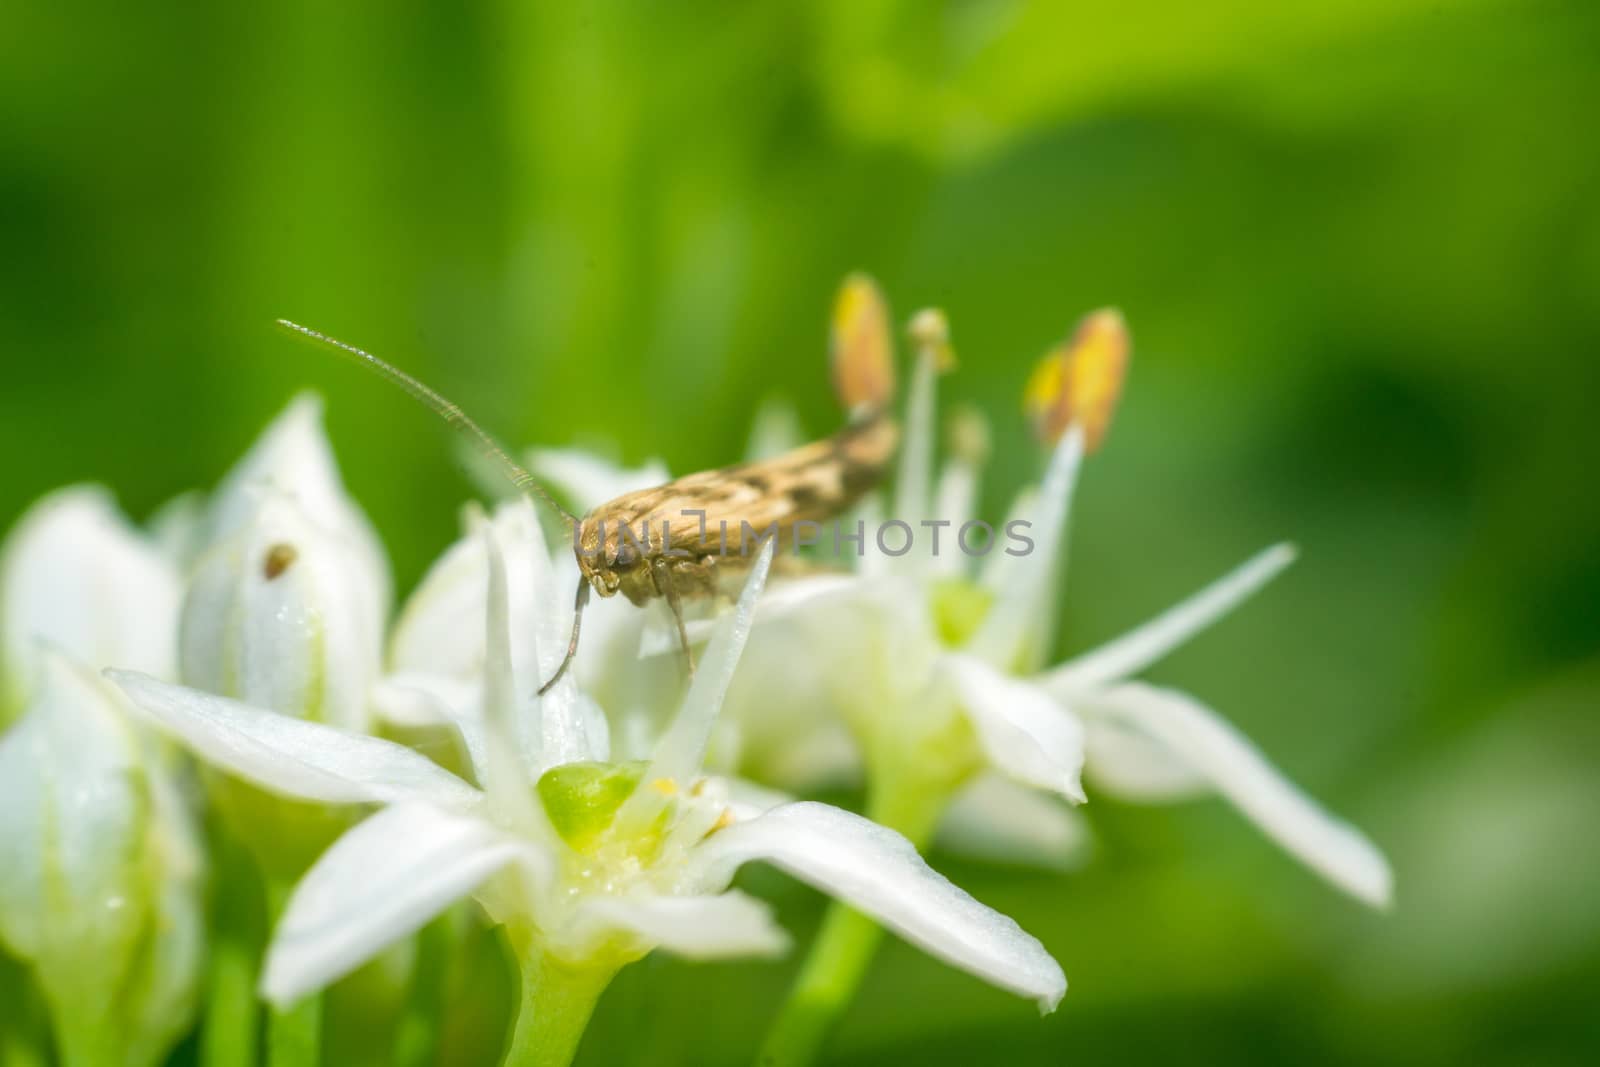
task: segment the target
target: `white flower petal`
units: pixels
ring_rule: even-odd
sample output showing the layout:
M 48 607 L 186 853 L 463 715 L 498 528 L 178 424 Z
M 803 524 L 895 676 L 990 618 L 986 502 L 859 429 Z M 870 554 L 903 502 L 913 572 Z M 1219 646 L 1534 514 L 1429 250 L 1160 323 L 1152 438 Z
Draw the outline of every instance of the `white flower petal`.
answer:
M 650 459 L 638 468 L 626 468 L 583 449 L 572 448 L 560 449 L 532 449 L 525 453 L 528 470 L 560 490 L 579 513 L 583 513 L 627 493 L 664 484 L 670 480 L 668 469 L 659 459 Z
M 572 621 L 572 594 L 579 578 L 570 558 L 552 560 L 531 502 L 521 498 L 500 505 L 491 522 L 469 514 L 469 533 L 442 556 L 403 608 L 391 646 L 391 663 L 397 671 L 449 676 L 481 684 L 485 667 L 485 624 L 489 575 L 483 531 L 491 530 L 502 552 L 506 580 L 511 668 L 518 705 L 516 734 L 530 768 L 603 757 L 594 740 L 605 729 L 568 675 L 535 705 L 534 694 L 542 682 L 554 674 L 564 654 Z M 586 643 L 603 637 L 598 628 L 586 625 Z
M 859 766 L 858 749 L 843 722 L 843 715 L 862 709 L 869 715 L 890 692 L 900 694 L 912 681 L 905 677 L 932 658 L 925 654 L 897 655 L 884 647 L 923 634 L 927 621 L 912 614 L 921 599 L 914 584 L 904 580 L 883 580 L 893 588 L 878 589 L 880 583 L 829 577 L 774 584 L 759 602 L 751 635 L 729 690 L 713 756 L 718 770 L 750 774 L 783 787 L 800 789 L 852 779 Z M 768 614 L 768 601 L 781 600 L 784 606 Z
M 1075 692 L 1107 684 L 1136 674 L 1238 606 L 1294 561 L 1297 552 L 1292 545 L 1285 543 L 1270 547 L 1226 575 L 1141 626 L 1048 672 L 1040 680 L 1055 696 L 1065 699 Z
M 967 572 L 968 556 L 962 551 L 958 540 L 959 532 L 968 521 L 974 519 L 979 483 L 978 465 L 965 458 L 958 456 L 950 459 L 941 471 L 936 488 L 935 518 L 950 524 L 939 531 L 938 555 L 933 557 L 930 567 L 932 573 L 947 576 L 960 576 Z M 1004 553 L 1003 528 L 995 533 L 998 543 L 989 554 Z M 919 529 L 919 539 L 925 534 Z M 976 547 L 979 543 L 975 540 L 971 543 Z
M 1032 524 L 1026 531 L 1034 546 L 1028 554 L 1004 565 L 999 571 L 1004 581 L 995 591 L 997 600 L 968 647 L 972 653 L 1001 668 L 1030 670 L 1042 661 L 1053 643 L 1057 586 L 1067 563 L 1066 544 L 1073 496 L 1083 456 L 1083 436 L 1080 427 L 1072 427 L 1063 435 L 1053 454 L 1032 513 L 1023 517 Z
M 756 602 L 763 590 L 777 544 L 770 540 L 757 557 L 737 603 L 719 622 L 677 715 L 658 747 L 646 780 L 661 778 L 687 780 L 700 770 L 713 727 L 750 632 Z
M 1084 753 L 1084 730 L 1079 720 L 1035 685 L 1006 676 L 975 657 L 951 655 L 943 661 L 945 671 L 992 767 L 1014 780 L 1049 790 L 1076 802 L 1084 799 L 1081 782 Z
M 634 664 L 644 654 L 642 646 L 651 612 L 636 608 L 624 598 L 591 598 L 583 617 L 581 642 L 571 670 L 576 677 L 578 691 L 592 696 L 604 708 L 615 710 L 647 698 L 664 696 L 667 686 L 657 686 L 638 669 L 619 669 L 620 664 Z M 563 607 L 565 624 L 570 628 L 572 603 L 570 597 Z M 678 652 L 676 633 L 669 648 L 664 642 L 660 651 Z M 670 665 L 674 672 L 681 672 L 681 664 L 675 661 Z
M 33 505 L 11 531 L 0 554 L 0 637 L 4 643 L 0 672 L 5 691 L 0 693 L 0 719 L 6 704 L 21 705 L 31 691 L 36 670 L 35 641 L 45 641 L 91 667 L 124 666 L 171 679 L 177 668 L 177 620 L 182 591 L 180 577 L 171 563 L 120 515 L 109 493 L 96 487 L 78 486 L 53 492 Z
M 743 821 L 754 818 L 774 808 L 794 801 L 794 796 L 741 778 L 720 779 L 726 786 L 728 793 L 728 809 L 736 820 Z
M 717 831 L 700 848 L 697 855 L 707 884 L 725 883 L 741 864 L 763 859 L 867 914 L 936 957 L 1007 990 L 1036 999 L 1044 1011 L 1052 1010 L 1065 991 L 1066 981 L 1059 967 L 1040 943 L 1009 918 L 981 904 L 925 864 L 909 841 L 895 832 L 853 814 L 823 804 L 806 802 L 781 806 L 753 820 Z
M 1036 544 L 1030 549 L 1022 542 L 1007 538 L 1006 531 L 1011 529 L 1013 523 L 1027 523 L 1026 527 L 1018 527 L 1017 535 L 1032 538 L 1031 530 L 1038 507 L 1039 488 L 1034 485 L 1022 489 L 1014 498 L 1002 525 L 997 528 L 1003 540 L 1001 546 L 984 557 L 978 569 L 978 583 L 981 588 L 997 597 L 1001 590 L 1009 587 L 1018 568 L 1028 568 L 1037 548 Z M 1026 552 L 1022 555 L 1012 555 L 1005 548 Z
M 848 600 L 862 596 L 863 580 L 857 576 L 845 574 L 809 574 L 802 577 L 775 579 L 758 602 L 753 622 L 753 635 L 769 624 L 780 623 L 788 617 L 814 611 L 849 611 Z M 663 613 L 659 620 L 663 625 L 652 627 L 643 634 L 637 653 L 643 657 L 674 654 L 680 650 L 680 639 L 670 615 Z M 691 643 L 698 645 L 708 641 L 717 623 L 717 618 L 690 619 L 685 626 Z M 589 622 L 586 614 L 584 626 L 584 644 L 589 643 Z M 645 614 L 627 607 L 629 617 L 641 618 Z
M 897 558 L 878 551 L 874 542 L 876 533 L 885 523 L 887 502 L 884 490 L 867 493 L 854 509 L 840 520 L 840 543 L 833 561 L 837 566 L 848 567 L 852 546 L 842 540 L 847 536 L 862 535 L 861 547 L 856 550 L 854 570 L 859 577 L 866 579 L 884 578 L 898 574 L 916 573 L 908 567 L 899 564 Z
M 316 863 L 295 888 L 270 942 L 261 982 L 262 994 L 276 1005 L 284 1006 L 343 977 L 390 944 L 413 933 L 452 902 L 474 891 L 485 879 L 513 861 L 539 857 L 529 844 L 510 837 L 485 820 L 446 813 L 425 804 L 404 804 L 383 809 L 344 834 Z
M 1086 772 L 1096 790 L 1127 801 L 1150 803 L 1170 803 L 1186 800 L 1212 791 L 1212 781 L 1190 762 L 1160 739 L 1120 719 L 1096 716 L 1086 720 Z
M 928 518 L 929 498 L 933 489 L 933 453 L 935 444 L 938 364 L 928 353 L 920 353 L 915 362 L 906 405 L 905 428 L 900 447 L 898 468 L 895 481 L 895 517 L 916 528 L 923 519 Z
M 919 698 L 942 651 L 926 585 L 906 576 L 857 581 L 854 588 L 833 596 L 822 597 L 792 615 L 796 633 L 787 647 L 775 647 L 764 637 L 765 653 L 769 660 L 778 654 L 790 656 L 789 676 L 808 670 L 821 682 L 825 700 L 802 710 L 803 722 L 814 728 L 820 713 L 840 712 L 859 732 L 887 707 L 904 706 L 905 701 Z M 810 695 L 816 684 L 802 682 L 782 700 L 792 704 L 798 694 Z M 753 685 L 763 674 L 753 669 L 747 677 Z
M 428 801 L 453 810 L 473 807 L 482 797 L 477 790 L 416 752 L 392 742 L 278 714 L 190 688 L 171 685 L 132 672 L 108 671 L 106 675 L 161 727 L 210 764 L 264 788 L 301 799 L 331 803 Z
M 781 955 L 789 948 L 789 937 L 774 921 L 768 906 L 737 890 L 716 895 L 690 896 L 594 897 L 584 902 L 576 914 L 574 936 L 587 939 L 602 937 L 608 929 L 627 931 L 641 941 L 640 949 L 659 947 L 685 958 L 702 960 Z
M 481 682 L 485 651 L 484 619 L 487 608 L 488 568 L 482 531 L 485 524 L 481 511 L 468 511 L 467 532 L 437 560 L 399 613 L 390 645 L 390 661 L 394 670 L 451 676 Z M 572 584 L 553 575 L 549 549 L 530 502 L 521 498 L 502 503 L 488 522 L 504 554 L 511 616 L 513 668 L 519 678 L 531 680 L 545 669 L 532 658 L 535 646 L 558 646 L 564 652 L 566 629 L 570 624 Z
M 1075 870 L 1087 860 L 1093 842 L 1085 817 L 1056 798 L 991 772 L 981 775 L 958 793 L 940 822 L 936 842 L 938 849 L 971 859 L 1061 871 Z
M 1276 842 L 1335 885 L 1375 907 L 1386 907 L 1392 896 L 1392 873 L 1382 853 L 1357 829 L 1327 813 L 1278 773 L 1246 737 L 1210 709 L 1185 694 L 1131 682 L 1093 697 L 1093 712 L 1110 716 L 1157 739 L 1209 778 L 1221 793 Z
M 413 728 L 447 727 L 454 731 L 473 771 L 476 782 L 483 783 L 487 770 L 487 745 L 481 717 L 481 685 L 441 676 L 416 673 L 403 673 L 390 676 L 375 685 L 372 698 L 374 711 L 381 719 L 397 726 Z
M 527 784 L 538 779 L 533 770 L 540 766 L 537 746 L 540 733 L 535 723 L 531 730 L 521 731 L 518 712 L 523 705 L 512 673 L 509 610 L 505 563 L 493 528 L 486 525 L 481 534 L 485 542 L 488 573 L 485 658 L 482 719 L 488 744 L 484 787 L 490 803 L 509 824 L 529 832 L 539 821 L 539 812 Z M 531 714 L 536 717 L 541 707 L 536 696 L 531 702 Z

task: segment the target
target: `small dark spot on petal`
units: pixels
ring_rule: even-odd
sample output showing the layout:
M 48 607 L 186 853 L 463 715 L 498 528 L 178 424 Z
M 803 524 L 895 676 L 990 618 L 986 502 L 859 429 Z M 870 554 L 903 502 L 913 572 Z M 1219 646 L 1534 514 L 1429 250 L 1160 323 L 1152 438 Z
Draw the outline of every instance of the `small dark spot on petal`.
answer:
M 268 549 L 263 562 L 263 573 L 266 580 L 271 581 L 276 579 L 289 569 L 298 558 L 298 551 L 294 546 L 284 543 L 278 543 Z

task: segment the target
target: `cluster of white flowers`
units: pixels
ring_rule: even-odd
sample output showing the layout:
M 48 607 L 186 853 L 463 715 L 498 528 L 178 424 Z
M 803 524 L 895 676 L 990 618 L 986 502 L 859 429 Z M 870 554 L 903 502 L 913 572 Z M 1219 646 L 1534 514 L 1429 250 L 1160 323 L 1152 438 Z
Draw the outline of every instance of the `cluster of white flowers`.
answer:
M 341 483 L 314 398 L 294 402 L 209 497 L 182 497 L 141 532 L 97 488 L 68 488 L 43 499 L 10 532 L 0 566 L 0 938 L 27 967 L 69 1062 L 155 1064 L 195 1021 L 207 952 L 200 819 L 254 857 L 275 919 L 259 979 L 260 995 L 286 1012 L 467 897 L 504 930 L 522 966 L 523 1005 L 505 1062 L 566 1063 L 611 975 L 658 947 L 693 959 L 774 955 L 789 945 L 764 904 L 729 885 L 741 864 L 769 862 L 953 965 L 1053 1010 L 1067 983 L 1040 942 L 939 875 L 918 855 L 938 831 L 951 845 L 1063 865 L 1082 834 L 1073 812 L 1040 794 L 1084 801 L 1082 780 L 1123 796 L 1162 800 L 1214 788 L 1295 855 L 1356 896 L 1380 906 L 1389 898 L 1389 871 L 1375 848 L 1291 787 L 1224 720 L 1189 697 L 1125 680 L 1255 590 L 1292 558 L 1281 545 L 1108 647 L 1046 670 L 1071 492 L 1085 449 L 1081 425 L 1061 432 L 1043 483 L 1015 506 L 1039 543 L 1027 560 L 996 554 L 973 576 L 960 553 L 864 559 L 857 573 L 769 580 L 773 548 L 761 555 L 733 605 L 693 626 L 705 649 L 686 688 L 663 621 L 613 602 L 594 606 L 576 668 L 539 697 L 564 654 L 577 568 L 525 500 L 465 510 L 464 531 L 390 620 L 392 594 L 382 544 Z M 913 388 L 893 510 L 906 521 L 971 517 L 979 459 L 971 431 L 935 483 L 932 460 L 937 345 L 926 337 Z M 658 466 L 622 471 L 581 452 L 542 452 L 532 463 L 582 504 L 665 479 Z M 789 797 L 850 766 L 865 768 L 869 816 Z

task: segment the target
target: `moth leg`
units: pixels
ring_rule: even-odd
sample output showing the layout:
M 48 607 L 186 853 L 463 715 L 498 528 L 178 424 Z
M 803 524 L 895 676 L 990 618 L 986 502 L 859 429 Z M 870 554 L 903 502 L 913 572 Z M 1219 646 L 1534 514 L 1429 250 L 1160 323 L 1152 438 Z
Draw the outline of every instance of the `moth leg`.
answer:
M 652 576 L 658 590 L 665 596 L 677 628 L 690 680 L 694 677 L 695 664 L 682 607 L 681 599 L 668 561 L 664 558 L 658 557 L 652 563 Z
M 590 589 L 588 582 L 580 577 L 575 597 L 573 625 L 568 647 L 561 663 L 553 676 L 539 688 L 537 695 L 542 696 L 562 678 L 575 658 L 579 641 L 582 615 L 588 600 Z

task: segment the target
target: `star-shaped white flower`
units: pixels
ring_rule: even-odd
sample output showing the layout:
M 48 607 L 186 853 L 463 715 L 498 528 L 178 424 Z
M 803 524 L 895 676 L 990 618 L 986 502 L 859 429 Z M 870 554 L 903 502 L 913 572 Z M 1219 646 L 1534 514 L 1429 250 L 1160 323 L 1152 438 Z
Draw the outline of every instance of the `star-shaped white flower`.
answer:
M 745 642 L 771 557 L 763 554 L 735 607 L 720 619 L 679 711 L 647 763 L 610 764 L 605 730 L 593 728 L 594 707 L 569 675 L 541 700 L 533 692 L 560 660 L 569 599 L 527 503 L 509 506 L 475 534 L 480 553 L 459 545 L 442 566 L 453 576 L 423 585 L 428 602 L 409 610 L 411 626 L 446 637 L 422 616 L 459 619 L 474 584 L 485 590 L 481 678 L 451 689 L 445 671 L 413 672 L 388 684 L 411 692 L 460 730 L 476 782 L 470 783 L 402 745 L 127 673 L 113 675 L 135 703 L 207 761 L 270 790 L 323 803 L 372 803 L 383 808 L 337 840 L 293 892 L 269 950 L 262 989 L 280 1004 L 320 988 L 420 926 L 454 900 L 473 894 L 508 930 L 520 952 L 573 969 L 613 969 L 658 947 L 696 958 L 774 954 L 787 942 L 762 905 L 727 886 L 740 864 L 763 859 L 869 913 L 931 953 L 1050 1009 L 1066 988 L 1059 968 L 1037 941 L 930 870 L 903 837 L 855 815 L 817 803 L 789 803 L 764 811 L 732 801 L 724 781 L 700 776 L 705 745 Z M 439 651 L 438 664 L 474 659 L 474 641 Z M 520 588 L 545 594 L 511 601 L 512 574 Z
M 1130 799 L 1159 801 L 1218 791 L 1279 844 L 1341 889 L 1376 907 L 1388 904 L 1392 877 L 1382 854 L 1358 831 L 1327 813 L 1287 780 L 1227 721 L 1193 697 L 1131 680 L 1133 676 L 1237 606 L 1293 561 L 1293 548 L 1279 544 L 1120 639 L 1050 669 L 1040 669 L 1053 639 L 1057 580 L 1065 566 L 1065 539 L 1074 487 L 1085 451 L 1086 429 L 1081 419 L 1061 431 L 1041 486 L 1023 493 L 977 566 L 953 544 L 955 533 L 972 518 L 981 448 L 960 445 L 936 481 L 933 474 L 934 360 L 925 353 L 915 378 L 892 514 L 915 526 L 930 515 L 947 524 L 937 555 L 924 528 L 916 551 L 892 559 L 867 552 L 852 577 L 829 576 L 795 583 L 773 594 L 759 615 L 746 659 L 754 669 L 735 683 L 729 702 L 739 733 L 732 738 L 735 764 L 760 777 L 762 769 L 788 776 L 827 772 L 838 766 L 837 736 L 818 726 L 818 709 L 833 709 L 848 726 L 867 766 L 870 790 L 878 777 L 920 776 L 948 789 L 967 787 L 954 811 L 968 841 L 983 831 L 1020 836 L 1022 847 L 1046 846 L 1053 854 L 1082 840 L 1065 810 L 1022 805 L 1018 786 L 1082 802 L 1084 769 L 1097 787 Z M 1120 318 L 1092 317 L 1076 344 L 1116 341 Z M 777 709 L 745 683 L 786 671 Z M 1021 520 L 1031 551 L 1003 534 Z M 1016 802 L 1010 815 L 994 802 L 997 793 Z

